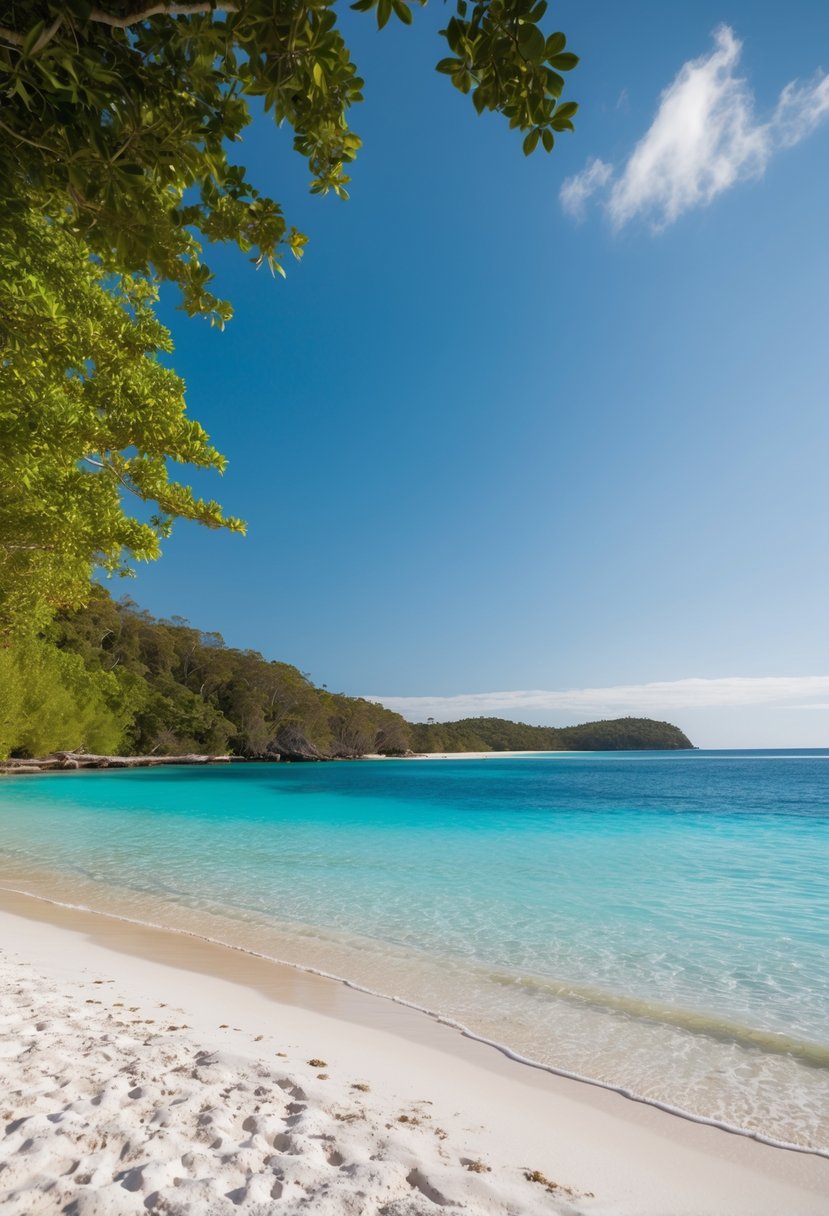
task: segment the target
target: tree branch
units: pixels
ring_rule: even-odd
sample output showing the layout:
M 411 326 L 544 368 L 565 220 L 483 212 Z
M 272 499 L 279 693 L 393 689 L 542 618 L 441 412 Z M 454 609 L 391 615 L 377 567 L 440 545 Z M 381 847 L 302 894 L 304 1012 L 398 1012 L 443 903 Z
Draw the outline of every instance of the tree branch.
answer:
M 51 40 L 55 36 L 62 24 L 64 19 L 63 13 L 58 15 L 52 25 L 42 33 L 32 49 L 31 54 L 34 55 L 39 53 Z
M 37 149 L 45 151 L 49 153 L 53 156 L 57 156 L 60 154 L 53 148 L 29 139 L 6 125 L 5 123 L 0 120 L 0 127 L 15 139 Z
M 239 12 L 239 5 L 231 0 L 227 2 L 212 3 L 204 1 L 200 3 L 168 4 L 162 3 L 152 4 L 145 8 L 119 18 L 94 7 L 90 12 L 87 20 L 105 24 L 117 29 L 125 29 L 157 15 L 183 16 L 219 12 Z
M 86 20 L 106 25 L 118 29 L 126 29 L 158 15 L 185 16 L 221 12 L 239 12 L 239 4 L 229 0 L 221 0 L 217 3 L 212 3 L 208 0 L 195 3 L 156 3 L 122 17 L 114 16 L 97 7 L 91 10 Z M 60 14 L 49 29 L 44 31 L 32 51 L 36 53 L 43 49 L 54 36 L 64 21 L 64 15 Z M 0 39 L 15 46 L 23 46 L 26 35 L 4 27 L 0 27 Z
M 2 543 L 0 549 L 12 552 L 55 552 L 55 546 L 53 545 L 30 543 L 32 544 L 10 544 Z

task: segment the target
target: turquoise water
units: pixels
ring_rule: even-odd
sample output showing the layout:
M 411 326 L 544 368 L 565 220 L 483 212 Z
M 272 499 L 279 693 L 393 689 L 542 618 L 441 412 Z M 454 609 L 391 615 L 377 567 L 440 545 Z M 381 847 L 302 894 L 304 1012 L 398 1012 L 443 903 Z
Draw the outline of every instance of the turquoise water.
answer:
M 649 1098 L 798 1144 L 829 1146 L 829 751 L 568 754 L 464 761 L 402 761 L 107 772 L 5 780 L 0 787 L 0 857 L 5 885 L 51 892 L 94 907 L 181 927 L 324 969 L 439 1011 L 543 1063 L 619 1085 Z

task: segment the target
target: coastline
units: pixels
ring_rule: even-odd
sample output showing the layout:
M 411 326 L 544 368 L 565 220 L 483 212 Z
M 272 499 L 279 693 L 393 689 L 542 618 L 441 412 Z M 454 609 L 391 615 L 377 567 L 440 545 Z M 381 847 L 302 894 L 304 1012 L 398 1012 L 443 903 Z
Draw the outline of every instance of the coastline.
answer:
M 366 760 L 445 760 L 503 758 L 552 754 L 544 751 L 492 751 L 487 752 L 421 753 L 390 755 L 379 753 L 367 753 L 352 757 L 334 757 L 298 758 L 275 756 L 269 758 L 206 754 L 202 755 L 191 754 L 166 756 L 143 755 L 119 756 L 88 755 L 80 753 L 61 753 L 28 759 L 15 758 L 0 762 L 0 776 L 27 776 L 68 773 L 163 767 L 201 767 L 215 765 L 267 763 L 348 763 Z M 581 753 L 562 751 L 562 755 Z
M 538 756 L 591 756 L 595 751 L 580 749 L 557 749 L 493 750 L 485 751 L 443 752 L 414 752 L 403 754 L 365 753 L 355 756 L 292 757 L 288 755 L 268 757 L 249 757 L 229 755 L 115 756 L 69 756 L 68 761 L 63 761 L 52 756 L 0 761 L 0 777 L 51 775 L 81 771 L 87 772 L 158 767 L 202 767 L 216 765 L 338 763 L 351 763 L 367 761 L 397 762 L 401 761 L 484 760 L 516 758 Z M 638 749 L 614 749 L 614 754 L 634 754 Z M 670 755 L 678 749 L 657 749 Z
M 0 918 L 4 939 L 19 957 L 65 988 L 92 974 L 112 980 L 142 1008 L 151 1000 L 177 1006 L 186 1014 L 193 1040 L 204 1048 L 253 1052 L 264 1025 L 294 1047 L 286 1067 L 299 1068 L 306 1057 L 328 1059 L 332 1072 L 318 1100 L 354 1101 L 343 1068 L 365 1076 L 378 1111 L 373 1118 L 395 1122 L 391 1107 L 427 1101 L 433 1121 L 448 1133 L 438 1146 L 457 1150 L 452 1163 L 435 1154 L 435 1144 L 420 1137 L 416 1153 L 441 1181 L 430 1185 L 479 1211 L 533 1210 L 537 1201 L 550 1210 L 620 1213 L 757 1216 L 785 1210 L 805 1216 L 823 1211 L 829 1190 L 829 1160 L 776 1148 L 630 1100 L 614 1092 L 523 1065 L 426 1014 L 323 977 L 168 930 L 148 928 L 95 913 L 68 909 L 0 888 Z M 522 1170 L 537 1171 L 575 1193 L 551 1192 L 523 1179 Z M 479 1173 L 459 1163 L 485 1159 L 492 1171 Z M 222 1022 L 240 1031 L 217 1030 Z M 147 1060 L 161 1047 L 149 1045 Z M 403 1193 L 418 1195 L 407 1182 Z M 405 1143 L 394 1150 L 405 1157 Z
M 447 760 L 480 760 L 558 754 L 562 755 L 581 754 L 590 754 L 567 751 L 563 751 L 555 753 L 541 750 L 491 750 L 483 752 L 446 752 L 414 753 L 409 755 L 391 756 L 380 754 L 366 754 L 360 757 L 361 760 L 413 760 L 424 761 Z

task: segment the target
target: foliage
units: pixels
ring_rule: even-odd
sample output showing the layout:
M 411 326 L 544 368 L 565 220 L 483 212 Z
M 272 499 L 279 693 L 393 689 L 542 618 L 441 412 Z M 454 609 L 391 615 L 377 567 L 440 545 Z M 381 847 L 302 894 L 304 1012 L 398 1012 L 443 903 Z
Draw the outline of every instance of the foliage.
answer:
M 127 599 L 117 602 L 97 586 L 87 607 L 57 616 L 46 641 L 16 640 L 2 653 L 10 673 L 26 669 L 34 647 L 39 655 L 54 656 L 43 680 L 55 683 L 52 692 L 39 688 L 44 704 L 54 702 L 65 714 L 65 730 L 51 728 L 35 742 L 28 728 L 29 718 L 15 698 L 10 697 L 4 736 L 7 747 L 29 754 L 79 745 L 78 713 L 70 695 L 59 690 L 65 673 L 85 672 L 88 680 L 101 682 L 115 708 L 108 749 L 137 754 L 231 753 L 252 758 L 295 758 L 350 757 L 370 752 L 399 753 L 408 747 L 408 725 L 400 716 L 378 705 L 315 687 L 308 677 L 287 663 L 266 660 L 256 651 L 227 648 L 219 634 L 199 631 L 180 618 L 160 622 Z
M 262 194 L 230 155 L 256 104 L 293 131 L 294 149 L 309 163 L 312 191 L 347 197 L 348 168 L 361 144 L 348 125 L 348 109 L 362 99 L 362 82 L 338 27 L 334 0 L 206 0 L 202 3 L 170 4 L 123 0 L 97 5 L 86 0 L 17 0 L 0 4 L 0 68 L 3 97 L 0 188 L 56 217 L 67 213 L 92 249 L 128 273 L 155 274 L 180 286 L 186 308 L 224 322 L 231 308 L 210 291 L 211 273 L 200 257 L 203 242 L 229 241 L 278 270 L 286 250 L 300 256 L 306 238 L 286 224 L 280 204 Z M 443 33 L 452 55 L 437 65 L 461 92 L 470 94 L 477 110 L 497 110 L 526 135 L 523 149 L 552 148 L 555 132 L 571 129 L 576 104 L 559 102 L 566 73 L 579 61 L 565 49 L 565 35 L 540 31 L 547 0 L 460 0 Z M 409 0 L 357 0 L 352 8 L 375 11 L 380 28 L 394 15 L 408 25 L 413 18 Z
M 120 569 L 125 558 L 153 559 L 175 518 L 240 530 L 242 525 L 167 476 L 167 460 L 221 470 L 225 464 L 197 423 L 185 418 L 181 383 L 157 358 L 171 349 L 168 335 L 152 316 L 158 283 L 177 283 L 185 309 L 223 326 L 232 308 L 212 292 L 212 273 L 201 257 L 204 243 L 230 242 L 279 273 L 287 250 L 299 258 L 307 238 L 286 223 L 279 203 L 260 192 L 231 154 L 256 106 L 293 131 L 294 147 L 312 171 L 311 191 L 347 197 L 347 168 L 361 146 L 347 119 L 363 85 L 339 30 L 334 0 L 212 0 L 182 4 L 119 0 L 98 4 L 85 0 L 0 0 L 0 622 L 0 633 L 41 626 L 58 606 L 78 606 L 88 594 L 91 568 Z M 560 103 L 563 76 L 577 62 L 560 34 L 541 34 L 546 0 L 459 0 L 443 34 L 454 57 L 437 65 L 479 110 L 497 110 L 526 135 L 524 150 L 552 146 L 554 132 L 572 128 L 573 103 Z M 374 10 L 381 28 L 393 14 L 406 24 L 413 18 L 409 0 L 357 0 L 353 8 Z M 123 502 L 130 492 L 151 509 L 130 515 Z
M 59 649 L 44 640 L 29 637 L 17 640 L 15 646 L 0 649 L 0 758 L 14 748 L 27 755 L 41 755 L 57 749 L 81 749 L 110 753 L 117 750 L 131 716 L 130 700 L 135 704 L 141 690 L 111 673 L 87 668 L 80 656 Z
M 415 751 L 440 752 L 535 750 L 548 751 L 571 750 L 599 751 L 612 750 L 654 750 L 691 748 L 692 744 L 681 730 L 671 724 L 648 719 L 629 717 L 562 728 L 533 726 L 497 718 L 479 717 L 448 723 L 431 723 L 410 725 L 411 746 Z
M 87 597 L 93 562 L 111 571 L 121 569 L 125 552 L 139 559 L 154 559 L 174 517 L 196 520 L 210 527 L 242 528 L 238 520 L 224 518 L 217 503 L 197 499 L 189 488 L 169 479 L 169 460 L 222 471 L 225 463 L 199 424 L 186 417 L 182 381 L 158 359 L 170 349 L 169 335 L 151 312 L 156 292 L 144 279 L 108 274 L 71 231 L 19 205 L 0 211 L 0 522 L 0 633 L 23 621 L 30 627 L 43 625 L 58 605 L 78 605 Z M 123 499 L 128 493 L 149 506 L 140 520 L 127 513 Z
M 639 750 L 688 749 L 693 746 L 688 738 L 678 727 L 666 722 L 643 718 L 627 717 L 621 719 L 605 720 L 571 727 L 559 728 L 558 732 L 563 748 L 570 750 Z
M 259 652 L 226 647 L 220 634 L 201 631 L 179 617 L 159 621 L 127 598 L 117 602 L 97 584 L 87 607 L 59 614 L 43 637 L 15 637 L 0 653 L 0 758 L 12 750 L 27 756 L 82 747 L 106 753 L 146 754 L 229 753 L 246 758 L 347 758 L 373 753 L 400 755 L 408 751 L 599 750 L 691 747 L 686 737 L 674 726 L 645 719 L 627 718 L 566 728 L 534 727 L 495 718 L 473 718 L 454 723 L 413 725 L 381 705 L 314 686 L 309 677 L 288 663 L 266 660 Z

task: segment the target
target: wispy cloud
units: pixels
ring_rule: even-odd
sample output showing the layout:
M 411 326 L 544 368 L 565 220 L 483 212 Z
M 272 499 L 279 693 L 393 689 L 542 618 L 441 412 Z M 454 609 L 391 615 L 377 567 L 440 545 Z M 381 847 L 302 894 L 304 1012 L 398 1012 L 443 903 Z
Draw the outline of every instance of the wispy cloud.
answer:
M 757 119 L 753 94 L 746 80 L 736 74 L 742 46 L 729 26 L 721 26 L 714 33 L 714 48 L 708 55 L 686 62 L 662 96 L 653 123 L 618 171 L 593 157 L 582 172 L 564 181 L 560 194 L 562 207 L 577 220 L 583 217 L 588 199 L 597 194 L 614 228 L 620 228 L 637 217 L 648 221 L 656 231 L 669 225 L 690 208 L 708 205 L 716 196 L 741 181 L 762 176 L 772 156 L 780 149 L 794 146 L 813 132 L 829 115 L 829 77 L 820 71 L 808 84 L 790 83 L 783 89 L 770 116 L 764 122 Z
M 611 166 L 597 158 L 591 158 L 582 172 L 565 180 L 561 188 L 560 197 L 563 209 L 575 219 L 580 220 L 584 218 L 587 202 L 592 195 L 606 185 L 613 173 Z
M 565 712 L 619 715 L 630 714 L 651 716 L 656 713 L 685 709 L 739 706 L 772 706 L 795 708 L 790 702 L 799 701 L 797 708 L 825 708 L 825 702 L 803 703 L 804 699 L 829 696 L 829 675 L 801 677 L 730 677 L 714 679 L 689 678 L 680 680 L 560 691 L 542 690 L 523 690 L 427 697 L 369 696 L 369 700 L 381 702 L 412 720 L 421 721 L 431 717 L 442 721 L 472 716 L 521 716 L 532 719 L 550 712 Z

